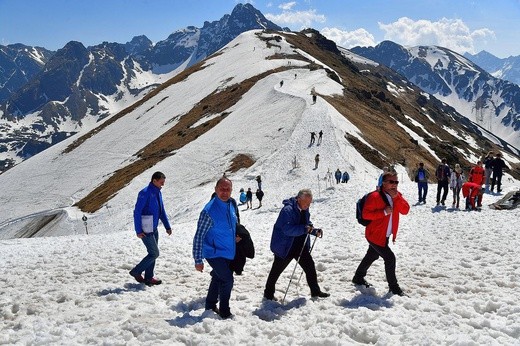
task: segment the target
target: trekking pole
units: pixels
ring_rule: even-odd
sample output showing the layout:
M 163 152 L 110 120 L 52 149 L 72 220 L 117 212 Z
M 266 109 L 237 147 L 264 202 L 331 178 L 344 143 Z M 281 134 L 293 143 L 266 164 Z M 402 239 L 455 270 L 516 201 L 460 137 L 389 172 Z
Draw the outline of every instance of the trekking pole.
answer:
M 291 275 L 291 277 L 288 285 L 283 298 L 282 301 L 282 305 L 283 305 L 287 294 L 294 274 L 297 266 L 298 264 L 304 249 L 305 249 L 306 243 L 309 237 L 309 233 L 307 233 L 304 243 L 297 260 L 295 264 L 295 266 Z
M 310 249 L 309 254 L 311 254 L 317 239 L 318 239 L 318 236 L 316 236 L 312 244 Z M 304 272 L 302 268 L 302 271 L 297 282 L 296 286 L 299 287 L 299 283 L 302 277 Z M 321 236 L 320 237 L 321 239 Z

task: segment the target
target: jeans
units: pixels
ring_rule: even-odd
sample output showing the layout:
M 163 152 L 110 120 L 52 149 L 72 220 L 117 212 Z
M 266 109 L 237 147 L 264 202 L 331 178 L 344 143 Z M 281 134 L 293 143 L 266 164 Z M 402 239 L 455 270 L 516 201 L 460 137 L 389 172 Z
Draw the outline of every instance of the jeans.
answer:
M 141 274 L 144 270 L 145 274 L 144 278 L 146 282 L 147 281 L 152 279 L 154 275 L 154 269 L 156 260 L 159 256 L 158 239 L 159 241 L 159 232 L 155 229 L 153 233 L 146 234 L 146 236 L 141 239 L 147 250 L 147 254 L 135 268 L 130 272 L 137 274 Z
M 359 265 L 354 275 L 359 278 L 364 278 L 366 275 L 368 270 L 372 263 L 380 257 L 384 259 L 386 278 L 390 289 L 398 287 L 395 271 L 396 265 L 396 259 L 394 254 L 389 246 L 388 247 L 389 238 L 387 238 L 385 247 L 382 247 L 370 242 L 369 243 L 369 247 L 366 254 Z
M 426 198 L 428 190 L 428 183 L 426 182 L 418 182 L 418 196 L 419 202 L 426 202 Z
M 219 308 L 221 316 L 229 316 L 231 313 L 229 303 L 234 281 L 233 273 L 230 267 L 231 260 L 223 258 L 206 258 L 207 261 L 212 268 L 210 274 L 212 278 L 209 287 L 205 305 L 205 309 L 209 310 L 215 308 L 220 297 L 220 304 Z

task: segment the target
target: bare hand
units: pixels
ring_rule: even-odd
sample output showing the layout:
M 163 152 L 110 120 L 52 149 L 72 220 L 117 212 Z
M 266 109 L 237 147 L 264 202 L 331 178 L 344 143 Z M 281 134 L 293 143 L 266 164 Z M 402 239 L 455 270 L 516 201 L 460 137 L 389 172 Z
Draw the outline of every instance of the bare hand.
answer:
M 203 262 L 202 264 L 195 264 L 195 269 L 200 272 L 203 272 L 204 266 Z
M 141 239 L 147 236 L 146 235 L 143 231 L 142 233 L 137 234 L 137 237 Z
M 317 229 L 316 232 L 316 237 L 322 238 L 323 236 L 323 230 L 321 229 Z
M 167 229 L 166 231 L 168 235 L 171 235 L 172 234 L 172 230 L 171 229 Z
M 313 226 L 309 225 L 304 228 L 306 228 L 306 232 L 310 234 L 311 232 L 312 234 L 313 228 L 314 230 Z
M 241 237 L 237 235 L 235 239 L 236 244 L 237 243 L 241 241 L 243 239 Z
M 385 211 L 386 215 L 388 215 L 392 214 L 393 210 L 394 209 L 390 206 L 386 206 Z

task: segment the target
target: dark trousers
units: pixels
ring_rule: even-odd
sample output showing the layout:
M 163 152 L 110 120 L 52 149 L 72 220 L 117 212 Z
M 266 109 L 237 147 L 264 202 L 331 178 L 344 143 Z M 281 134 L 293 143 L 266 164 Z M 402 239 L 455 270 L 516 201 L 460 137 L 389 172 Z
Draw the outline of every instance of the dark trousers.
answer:
M 293 259 L 297 259 L 299 254 L 290 253 L 288 257 L 284 259 L 275 255 L 273 264 L 266 283 L 264 294 L 265 297 L 273 297 L 276 283 L 279 277 Z M 320 288 L 318 284 L 317 275 L 314 262 L 312 257 L 308 250 L 304 249 L 299 260 L 299 264 L 305 273 L 307 282 L 311 290 L 311 295 L 315 295 L 320 292 Z
M 158 239 L 159 241 L 159 232 L 156 230 L 153 231 L 155 232 L 147 234 L 144 238 L 141 238 L 143 243 L 147 250 L 147 254 L 135 268 L 130 272 L 137 274 L 141 274 L 144 270 L 145 274 L 144 279 L 147 281 L 152 279 L 154 275 L 154 269 L 156 260 L 159 256 Z
M 418 201 L 421 202 L 426 202 L 426 198 L 428 190 L 428 183 L 426 182 L 418 182 Z
M 497 188 L 497 192 L 501 192 L 501 186 L 502 174 L 498 175 L 499 174 L 493 174 L 491 185 L 491 191 L 493 191 L 496 184 Z
M 234 281 L 233 273 L 230 267 L 230 260 L 223 258 L 206 258 L 207 261 L 212 268 L 210 274 L 212 278 L 209 287 L 205 305 L 205 310 L 214 309 L 220 298 L 220 303 L 219 308 L 221 316 L 226 316 L 230 315 L 230 308 L 229 303 Z
M 388 284 L 390 289 L 398 287 L 395 271 L 396 265 L 396 259 L 394 254 L 391 249 L 388 245 L 389 238 L 387 238 L 385 247 L 382 247 L 370 242 L 368 250 L 366 254 L 359 265 L 354 275 L 359 278 L 364 278 L 366 275 L 368 270 L 372 263 L 380 257 L 382 257 L 384 261 L 386 277 Z
M 440 181 L 438 182 L 437 191 L 437 196 L 436 201 L 437 203 L 441 202 L 444 203 L 446 199 L 448 193 L 449 187 L 449 183 L 446 179 L 446 181 Z M 442 199 L 440 198 L 441 196 L 441 190 L 443 190 Z

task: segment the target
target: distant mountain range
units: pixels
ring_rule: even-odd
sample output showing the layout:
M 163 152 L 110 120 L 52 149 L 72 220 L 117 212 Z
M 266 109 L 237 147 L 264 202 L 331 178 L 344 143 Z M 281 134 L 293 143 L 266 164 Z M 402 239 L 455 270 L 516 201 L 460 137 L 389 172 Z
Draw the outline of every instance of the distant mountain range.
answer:
M 486 51 L 481 51 L 480 53 L 473 55 L 465 52 L 464 56 L 497 78 L 506 80 L 514 83 L 520 86 L 520 56 L 511 56 L 507 58 L 501 59 Z
M 460 113 L 486 130 L 503 139 L 518 150 L 520 146 L 520 85 L 496 78 L 466 58 L 446 48 L 434 46 L 420 46 L 407 48 L 390 41 L 385 41 L 374 47 L 355 47 L 350 50 L 357 54 L 393 69 L 426 92 L 453 107 Z
M 172 33 L 168 38 L 154 44 L 145 36 L 138 36 L 124 44 L 106 42 L 86 48 L 82 43 L 72 41 L 56 52 L 37 47 L 30 47 L 19 44 L 0 47 L 0 132 L 0 173 L 78 132 L 91 130 L 102 121 L 135 103 L 163 83 L 216 52 L 242 33 L 253 29 L 286 30 L 269 21 L 250 4 L 238 4 L 231 13 L 214 22 L 205 22 L 202 28 L 190 26 Z M 518 85 L 495 78 L 467 59 L 442 47 L 417 47 L 408 49 L 386 40 L 375 48 L 352 48 L 355 53 L 392 68 L 426 92 L 434 95 L 483 128 L 505 140 L 516 148 L 520 147 L 519 93 Z M 472 58 L 486 60 L 489 67 L 513 75 L 514 68 L 506 69 L 499 59 L 489 54 L 478 54 Z
M 138 36 L 125 44 L 105 42 L 96 46 L 86 47 L 80 42 L 71 41 L 58 51 L 54 52 L 42 48 L 19 45 L 0 46 L 0 173 L 15 164 L 84 129 L 89 130 L 99 121 L 130 105 L 173 75 L 213 54 L 243 32 L 255 29 L 283 30 L 268 20 L 250 4 L 238 4 L 232 12 L 213 22 L 205 22 L 202 28 L 190 27 L 172 33 L 168 38 L 153 45 L 146 36 Z

